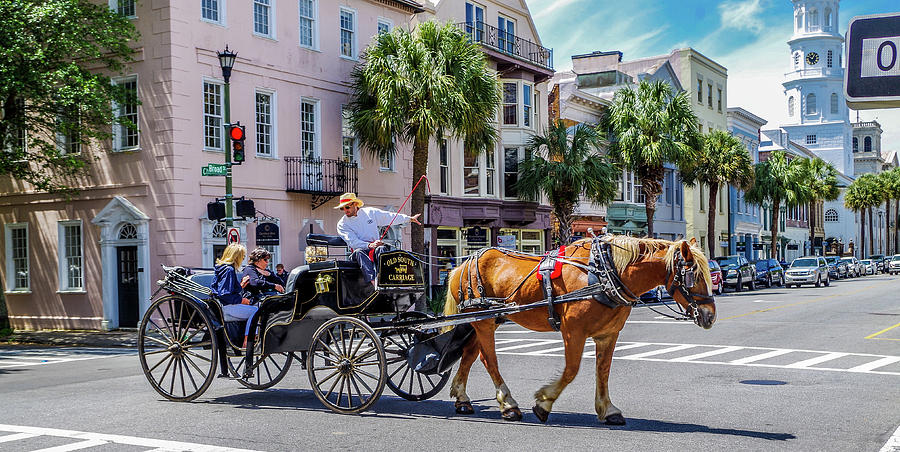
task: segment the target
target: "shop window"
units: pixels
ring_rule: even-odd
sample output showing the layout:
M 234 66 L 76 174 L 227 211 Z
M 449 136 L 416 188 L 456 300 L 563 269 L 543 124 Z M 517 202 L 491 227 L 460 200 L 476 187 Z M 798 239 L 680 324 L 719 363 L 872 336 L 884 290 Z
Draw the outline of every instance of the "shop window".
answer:
M 463 173 L 464 179 L 464 195 L 480 195 L 480 175 L 479 160 L 478 156 L 465 152 L 464 157 Z
M 450 188 L 450 178 L 449 155 L 449 147 L 447 139 L 441 139 L 439 150 L 440 172 L 440 194 L 449 194 Z

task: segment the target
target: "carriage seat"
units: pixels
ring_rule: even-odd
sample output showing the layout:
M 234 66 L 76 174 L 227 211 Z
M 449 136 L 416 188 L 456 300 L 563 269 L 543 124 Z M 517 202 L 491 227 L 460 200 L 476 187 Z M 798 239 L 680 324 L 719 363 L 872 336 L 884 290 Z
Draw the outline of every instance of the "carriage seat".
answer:
M 306 242 L 308 246 L 317 246 L 340 247 L 348 247 L 344 239 L 339 236 L 323 234 L 309 233 L 306 238 Z

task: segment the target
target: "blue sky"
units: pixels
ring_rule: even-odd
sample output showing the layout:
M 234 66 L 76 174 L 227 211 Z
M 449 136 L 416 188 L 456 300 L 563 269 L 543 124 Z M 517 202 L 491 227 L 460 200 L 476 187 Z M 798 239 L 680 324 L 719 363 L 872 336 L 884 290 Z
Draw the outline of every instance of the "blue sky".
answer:
M 788 0 L 738 0 L 716 1 L 682 0 L 526 0 L 544 46 L 553 48 L 555 68 L 560 71 L 571 68 L 571 55 L 596 51 L 621 50 L 626 60 L 669 53 L 673 48 L 692 47 L 728 68 L 728 105 L 742 107 L 770 121 L 764 128 L 776 127 L 787 118 L 782 85 L 783 76 L 789 69 L 789 49 L 786 43 L 792 32 L 792 2 Z M 846 0 L 840 3 L 839 24 L 843 35 L 852 16 L 900 11 L 900 3 L 896 0 Z M 860 120 L 878 119 L 884 129 L 883 148 L 900 150 L 900 109 L 860 111 Z M 856 120 L 856 112 L 851 112 L 851 122 Z

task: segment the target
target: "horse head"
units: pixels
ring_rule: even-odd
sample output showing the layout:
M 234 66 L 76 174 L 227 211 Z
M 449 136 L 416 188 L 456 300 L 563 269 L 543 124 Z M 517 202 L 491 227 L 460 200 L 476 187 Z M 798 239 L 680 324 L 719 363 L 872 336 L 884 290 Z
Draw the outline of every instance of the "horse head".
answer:
M 668 272 L 665 283 L 666 289 L 689 317 L 698 325 L 706 329 L 711 328 L 716 319 L 716 311 L 715 302 L 711 290 L 712 286 L 710 272 L 707 258 L 696 244 L 696 240 L 692 238 L 690 241 L 681 240 L 673 243 L 666 252 L 666 264 Z

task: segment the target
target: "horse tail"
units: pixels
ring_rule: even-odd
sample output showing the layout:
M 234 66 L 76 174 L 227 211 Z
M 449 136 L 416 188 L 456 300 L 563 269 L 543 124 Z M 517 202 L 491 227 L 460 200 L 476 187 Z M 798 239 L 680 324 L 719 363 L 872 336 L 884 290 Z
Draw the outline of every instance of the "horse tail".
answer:
M 466 260 L 448 274 L 446 281 L 447 285 L 447 289 L 443 311 L 443 315 L 446 316 L 457 314 L 459 312 L 458 307 L 458 303 L 462 300 L 457 300 L 452 287 L 454 281 L 461 285 L 464 282 L 459 279 L 459 274 L 468 263 L 470 261 Z M 442 332 L 449 331 L 453 327 L 442 327 Z M 457 289 L 457 291 L 461 289 L 461 287 Z

